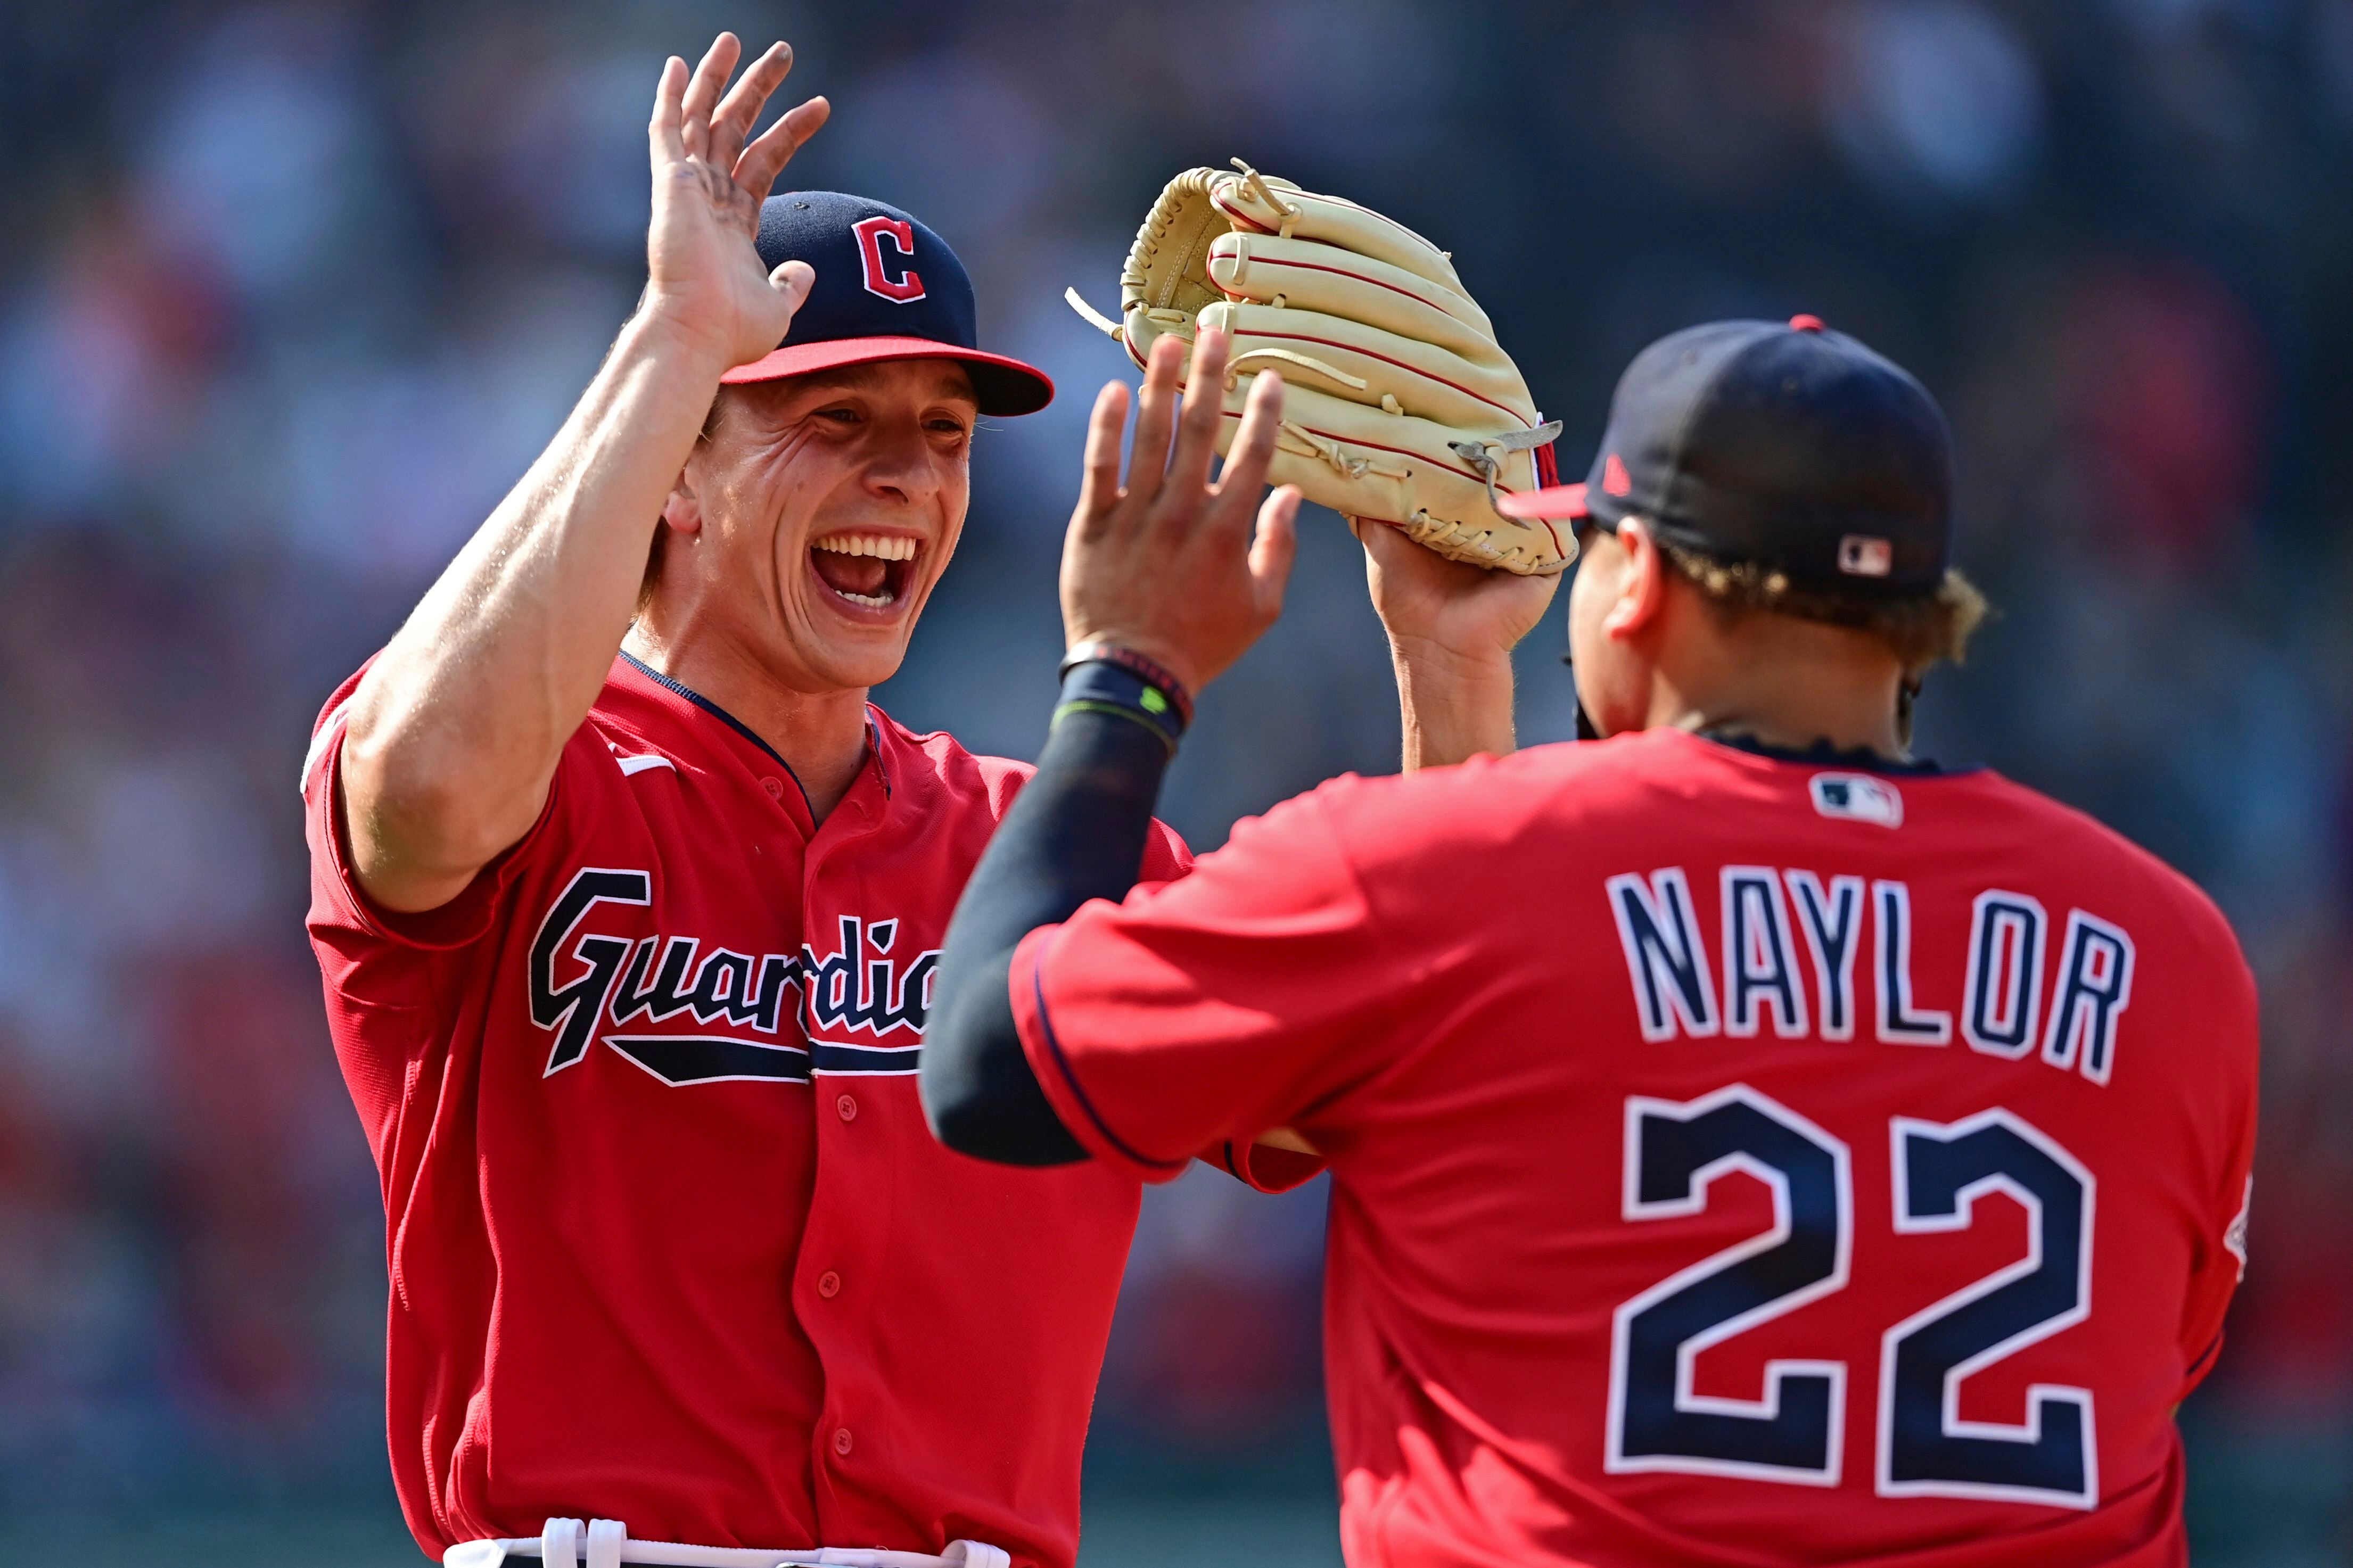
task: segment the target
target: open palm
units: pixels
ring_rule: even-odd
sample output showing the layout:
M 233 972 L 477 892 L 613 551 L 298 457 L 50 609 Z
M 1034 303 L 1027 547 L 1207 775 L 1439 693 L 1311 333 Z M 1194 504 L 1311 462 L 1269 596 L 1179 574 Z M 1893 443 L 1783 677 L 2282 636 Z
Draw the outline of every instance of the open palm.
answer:
M 1209 475 L 1225 405 L 1219 393 L 1231 347 L 1226 332 L 1204 328 L 1192 346 L 1189 386 L 1178 415 L 1178 388 L 1187 359 L 1182 340 L 1165 334 L 1149 351 L 1125 479 L 1122 479 L 1122 448 L 1130 401 L 1124 384 L 1111 382 L 1099 394 L 1090 422 L 1080 496 L 1066 538 L 1060 584 L 1069 644 L 1110 642 L 1156 661 L 1195 693 L 1234 661 L 1278 617 L 1294 553 L 1299 490 L 1286 485 L 1260 500 L 1282 413 L 1284 384 L 1273 372 L 1255 377 L 1226 462 L 1214 484 Z
M 761 205 L 787 161 L 830 114 L 827 100 L 815 97 L 786 112 L 755 140 L 747 140 L 767 99 L 792 68 L 792 50 L 780 41 L 757 58 L 722 99 L 742 48 L 733 34 L 721 33 L 692 73 L 674 56 L 665 63 L 649 130 L 652 184 L 647 308 L 730 367 L 759 358 L 781 342 L 814 278 L 806 262 L 789 260 L 770 271 L 755 249 Z

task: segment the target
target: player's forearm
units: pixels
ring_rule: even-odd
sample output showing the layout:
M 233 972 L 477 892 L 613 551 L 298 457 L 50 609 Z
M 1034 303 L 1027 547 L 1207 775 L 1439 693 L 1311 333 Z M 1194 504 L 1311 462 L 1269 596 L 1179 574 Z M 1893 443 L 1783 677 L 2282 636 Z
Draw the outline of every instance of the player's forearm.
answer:
M 429 909 L 453 896 L 482 864 L 521 837 L 539 814 L 561 750 L 594 702 L 634 612 L 654 527 L 694 443 L 724 366 L 642 312 L 630 321 L 555 439 L 440 576 L 385 648 L 356 691 L 343 758 L 345 802 L 357 875 L 370 893 L 394 909 Z
M 1507 653 L 1475 659 L 1441 648 L 1392 639 L 1391 650 L 1400 704 L 1403 772 L 1456 763 L 1480 753 L 1504 755 L 1515 750 L 1513 670 Z
M 1058 718 L 1034 775 L 1011 807 L 966 886 L 944 942 L 921 1071 L 921 1098 L 936 1137 L 956 1151 L 1012 1164 L 1050 1164 L 1084 1158 L 1084 1151 L 1060 1124 L 1028 1064 L 1011 1010 L 1008 979 L 1013 951 L 1034 928 L 1065 921 L 1090 899 L 1122 900 L 1137 880 L 1158 789 L 1169 757 L 1164 742 L 1133 720 L 1081 710 Z

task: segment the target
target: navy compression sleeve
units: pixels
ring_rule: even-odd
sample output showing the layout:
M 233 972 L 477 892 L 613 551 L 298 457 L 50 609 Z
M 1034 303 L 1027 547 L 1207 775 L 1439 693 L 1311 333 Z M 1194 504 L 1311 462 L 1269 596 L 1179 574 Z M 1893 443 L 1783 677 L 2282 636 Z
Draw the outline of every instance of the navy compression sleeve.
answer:
M 946 935 L 923 1051 L 919 1089 L 930 1126 L 943 1143 L 961 1152 L 1003 1163 L 1048 1166 L 1085 1159 L 1085 1152 L 1057 1118 L 1023 1053 L 1008 994 L 1013 950 L 1032 929 L 1065 920 L 1090 898 L 1122 900 L 1136 882 L 1170 744 L 1148 726 L 1114 712 L 1068 709 L 1057 717 L 1034 776 L 1018 795 L 966 886 Z

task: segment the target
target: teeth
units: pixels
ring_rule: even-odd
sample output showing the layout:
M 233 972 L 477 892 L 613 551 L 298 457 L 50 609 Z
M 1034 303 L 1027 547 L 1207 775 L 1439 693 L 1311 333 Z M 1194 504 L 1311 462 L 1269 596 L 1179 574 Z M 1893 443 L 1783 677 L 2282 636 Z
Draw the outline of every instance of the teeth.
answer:
M 871 607 L 887 607 L 895 602 L 895 595 L 887 593 L 872 595 L 860 595 L 839 589 L 834 589 L 838 595 L 850 602 Z
M 819 538 L 813 542 L 812 549 L 856 556 L 870 556 L 894 561 L 912 559 L 917 552 L 916 541 L 903 537 L 845 533 L 837 533 Z

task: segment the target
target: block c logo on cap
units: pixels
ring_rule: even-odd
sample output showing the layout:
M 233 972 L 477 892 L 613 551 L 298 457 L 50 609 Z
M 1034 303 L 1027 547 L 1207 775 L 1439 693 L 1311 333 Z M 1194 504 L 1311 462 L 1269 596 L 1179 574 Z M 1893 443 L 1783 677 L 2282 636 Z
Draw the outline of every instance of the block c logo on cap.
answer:
M 895 303 L 912 302 L 925 298 L 925 289 L 920 275 L 912 268 L 914 238 L 912 226 L 906 221 L 878 215 L 859 221 L 852 226 L 860 246 L 866 290 Z M 898 276 L 892 277 L 881 253 L 881 244 L 887 237 L 902 260 Z

